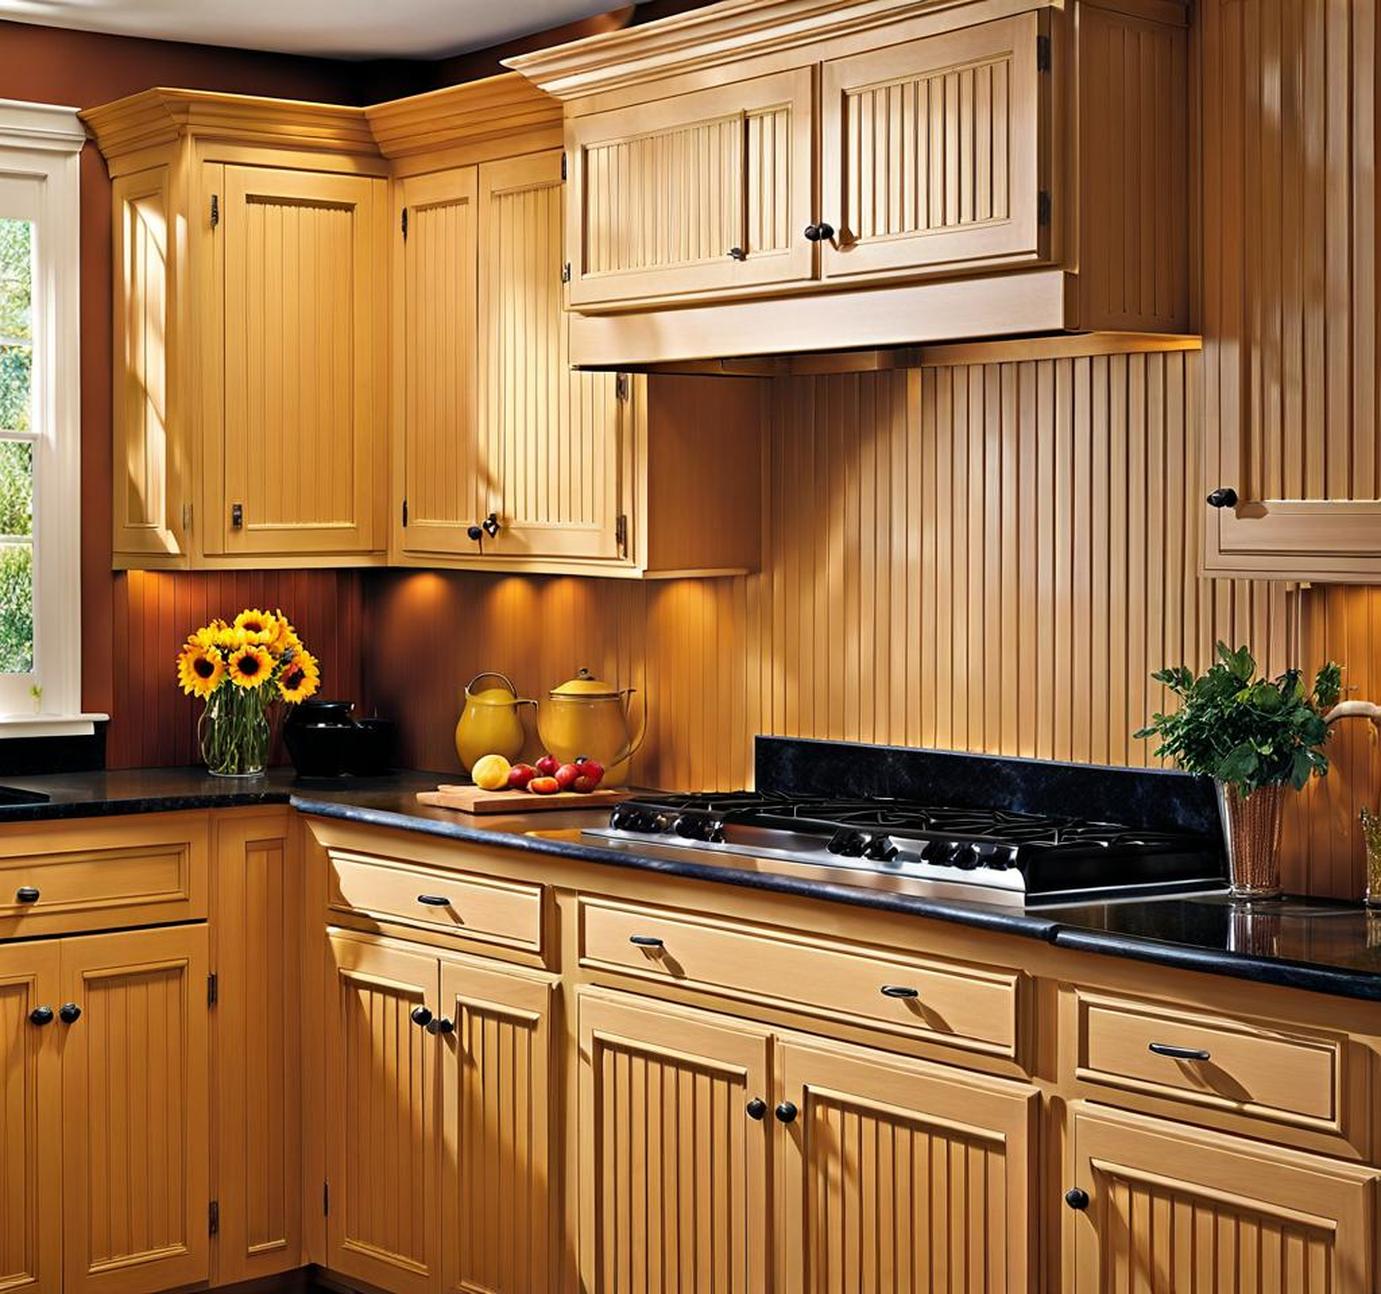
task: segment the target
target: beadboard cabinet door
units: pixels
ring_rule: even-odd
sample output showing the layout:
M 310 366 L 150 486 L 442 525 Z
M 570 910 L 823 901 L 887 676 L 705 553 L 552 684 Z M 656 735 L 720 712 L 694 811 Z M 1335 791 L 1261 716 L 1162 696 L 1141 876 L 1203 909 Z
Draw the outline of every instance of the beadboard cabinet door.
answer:
M 552 150 L 484 164 L 479 167 L 479 284 L 481 421 L 484 427 L 480 487 L 486 498 L 481 515 L 495 514 L 500 528 L 483 542 L 485 553 L 504 558 L 613 559 L 622 556 L 617 521 L 622 499 L 621 448 L 623 407 L 615 373 L 571 371 L 568 322 L 561 284 L 563 187 L 560 152 Z
M 812 69 L 803 68 L 571 119 L 567 133 L 575 189 L 568 207 L 567 246 L 571 263 L 570 303 L 576 307 L 607 306 L 808 281 L 815 272 L 814 246 L 802 233 L 811 220 L 812 167 Z
M 364 555 L 383 548 L 378 518 L 384 461 L 383 292 L 385 181 L 363 176 L 228 165 L 208 168 L 221 193 L 211 243 L 221 302 L 205 304 L 219 328 L 221 380 L 208 373 L 207 452 L 207 542 L 225 554 L 299 557 Z
M 1050 125 L 1041 112 L 1038 49 L 1042 19 L 1030 12 L 826 62 L 822 66 L 822 219 L 836 229 L 834 239 L 821 241 L 824 278 L 941 271 L 979 264 L 1033 260 L 1042 255 L 1044 241 L 1040 205 L 1043 142 Z
M 581 1289 L 591 1294 L 672 1294 L 679 1291 L 712 1290 L 719 1294 L 757 1294 L 766 1289 L 770 1229 L 768 1198 L 770 1116 L 755 1119 L 746 1112 L 750 1100 L 770 1101 L 768 1030 L 705 1012 L 676 1010 L 663 1004 L 584 993 L 579 1001 L 579 1209 Z
M 61 1216 L 62 1122 L 57 1011 L 61 1001 L 58 944 L 49 942 L 0 946 L 0 1203 L 0 1289 L 7 1294 L 58 1294 L 62 1287 L 61 1254 L 62 1234 L 58 1221 Z
M 205 1282 L 209 1277 L 209 1034 L 207 929 L 199 925 L 70 938 L 61 944 L 61 1010 L 55 1027 L 62 1031 L 62 1101 L 64 1294 L 145 1294 Z
M 973 1294 L 1015 1294 L 1034 1288 L 1036 1149 L 1039 1098 L 1034 1089 L 849 1047 L 788 1038 L 775 1046 L 783 1099 L 797 1108 L 796 1117 L 784 1126 L 780 1287 L 784 1294 L 829 1294 L 841 1290 L 945 1289 Z
M 479 441 L 477 409 L 477 254 L 476 167 L 468 166 L 403 179 L 396 187 L 394 356 L 395 471 L 403 496 L 395 530 L 401 551 L 410 554 L 474 554 L 479 546 L 466 532 L 487 514 L 487 492 Z
M 1159 1289 L 1208 1294 L 1370 1294 L 1375 1289 L 1378 1170 L 1140 1116 L 1076 1104 L 1071 1124 L 1072 1156 L 1066 1210 L 1067 1287 L 1076 1294 L 1132 1294 Z

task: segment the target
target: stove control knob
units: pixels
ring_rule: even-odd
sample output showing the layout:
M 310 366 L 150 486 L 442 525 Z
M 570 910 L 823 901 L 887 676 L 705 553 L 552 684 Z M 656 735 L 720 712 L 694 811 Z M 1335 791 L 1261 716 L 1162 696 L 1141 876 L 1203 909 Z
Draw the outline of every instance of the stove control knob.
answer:
M 979 865 L 980 861 L 976 845 L 960 843 L 956 845 L 952 860 L 955 866 L 963 870 L 975 870 Z
M 828 852 L 849 857 L 862 857 L 870 839 L 863 833 L 855 829 L 840 827 L 827 843 Z
M 872 860 L 885 862 L 894 859 L 900 851 L 890 837 L 883 835 L 876 835 L 869 840 L 865 850 L 865 856 Z
M 722 821 L 707 813 L 690 811 L 681 813 L 672 824 L 672 829 L 675 833 L 685 839 L 708 842 L 716 842 L 724 840 L 724 829 Z
M 656 816 L 631 803 L 625 803 L 619 805 L 612 810 L 610 818 L 610 827 L 614 829 L 642 833 L 657 831 Z

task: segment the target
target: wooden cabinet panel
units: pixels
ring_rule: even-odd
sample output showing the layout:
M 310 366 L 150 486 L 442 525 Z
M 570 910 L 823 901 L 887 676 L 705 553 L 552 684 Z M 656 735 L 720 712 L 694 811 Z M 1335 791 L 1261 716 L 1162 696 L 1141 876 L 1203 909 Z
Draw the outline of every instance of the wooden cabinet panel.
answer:
M 571 304 L 589 306 L 807 281 L 814 273 L 813 247 L 800 232 L 810 223 L 812 171 L 812 71 L 804 68 L 572 119 L 567 128 L 577 194 L 568 207 L 567 249 L 572 263 Z
M 571 372 L 561 276 L 563 183 L 559 150 L 483 164 L 479 172 L 480 273 L 479 277 L 480 379 L 484 448 L 480 487 L 486 502 L 479 516 L 497 513 L 501 529 L 484 543 L 484 551 L 494 556 L 611 559 L 621 556 L 615 525 L 622 495 L 621 410 L 614 373 Z
M 785 1126 L 781 1217 L 782 1289 L 787 1294 L 825 1294 L 845 1290 L 1012 1292 L 1032 1289 L 1038 1095 L 1034 1089 L 850 1048 L 789 1038 L 776 1044 L 782 1096 L 798 1108 L 797 1119 Z
M 1044 253 L 1039 207 L 1046 117 L 1041 112 L 1036 48 L 1041 20 L 1032 12 L 824 63 L 822 71 L 822 218 L 837 228 L 835 241 L 821 244 L 825 277 L 950 268 L 963 263 L 1034 259 Z
M 750 1099 L 769 1099 L 768 1031 L 720 1017 L 585 992 L 579 1000 L 580 1060 L 579 1153 L 580 1266 L 583 1288 L 593 1294 L 670 1294 L 691 1290 L 717 1294 L 754 1294 L 767 1288 L 768 1120 L 755 1121 L 744 1112 Z
M 60 1214 L 62 1124 L 57 1020 L 40 1023 L 31 1014 L 42 1007 L 55 1012 L 60 1004 L 58 945 L 50 943 L 0 947 L 0 1290 L 7 1294 L 57 1294 L 62 1287 Z
M 401 530 L 401 550 L 410 553 L 474 553 L 477 545 L 465 532 L 488 512 L 478 435 L 476 392 L 477 338 L 477 264 L 476 167 L 469 166 L 403 180 L 397 187 L 399 198 L 395 264 L 394 394 L 400 477 L 406 514 Z
M 542 1294 L 552 1288 L 554 1192 L 558 1166 L 552 1122 L 552 978 L 475 962 L 441 960 L 441 1008 L 456 1030 L 440 1039 L 443 1094 L 443 1139 L 441 1213 L 443 1289 L 458 1294 Z
M 62 1033 L 62 1094 L 64 1291 L 85 1294 L 145 1294 L 206 1281 L 209 1277 L 208 1164 L 210 1159 L 206 927 L 195 926 L 73 938 L 61 948 L 61 999 L 81 1009 L 76 1022 L 55 1024 Z
M 210 463 L 208 510 L 217 518 L 206 534 L 221 536 L 226 554 L 364 554 L 382 546 L 375 526 L 385 432 L 378 405 L 384 389 L 379 374 L 382 241 L 379 237 L 384 181 L 366 177 L 226 165 L 215 245 L 223 286 L 224 387 L 221 423 L 208 428 Z
M 250 817 L 222 815 L 216 825 L 216 874 L 213 963 L 217 979 L 217 1005 L 212 1018 L 213 1071 L 216 1100 L 216 1197 L 220 1206 L 214 1283 L 229 1284 L 294 1269 L 301 1265 L 301 1029 L 300 958 L 303 916 L 301 861 L 294 846 L 295 832 L 286 811 Z
M 326 1258 L 332 1270 L 397 1294 L 429 1294 L 436 1280 L 438 1239 L 435 1231 L 437 1106 L 435 1039 L 410 1018 L 415 1008 L 437 1011 L 437 959 L 400 946 L 333 933 L 328 940 L 326 1045 L 328 1205 Z
M 1080 1294 L 1312 1294 L 1370 1294 L 1375 1276 L 1377 1171 L 1156 1120 L 1075 1105 L 1071 1129 L 1072 1175 L 1067 1185 L 1087 1193 L 1087 1208 L 1067 1211 L 1068 1288 Z

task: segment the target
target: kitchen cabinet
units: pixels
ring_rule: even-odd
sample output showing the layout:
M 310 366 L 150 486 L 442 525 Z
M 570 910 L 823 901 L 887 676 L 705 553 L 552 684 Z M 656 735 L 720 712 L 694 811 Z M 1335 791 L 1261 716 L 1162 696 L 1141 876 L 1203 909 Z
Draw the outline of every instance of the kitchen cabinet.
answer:
M 1324 1289 L 1363 1294 L 1373 1289 L 1376 1272 L 1376 1220 L 1377 1170 L 1130 1114 L 1077 1104 L 1073 1109 L 1065 1233 L 1070 1285 L 1075 1294 L 1112 1294 L 1149 1289 L 1193 1290 L 1198 1294 L 1300 1294 Z
M 615 367 L 1053 331 L 1184 332 L 1189 326 L 1187 23 L 1179 1 L 1009 5 L 860 0 L 803 11 L 793 0 L 753 5 L 726 0 L 695 11 L 505 60 L 563 102 L 571 179 L 566 238 L 571 255 L 572 357 L 580 365 Z
M 152 90 L 82 114 L 108 163 L 113 183 L 115 339 L 114 374 L 114 565 L 161 568 L 381 564 L 386 553 L 387 391 L 385 332 L 387 172 L 359 110 L 176 90 Z

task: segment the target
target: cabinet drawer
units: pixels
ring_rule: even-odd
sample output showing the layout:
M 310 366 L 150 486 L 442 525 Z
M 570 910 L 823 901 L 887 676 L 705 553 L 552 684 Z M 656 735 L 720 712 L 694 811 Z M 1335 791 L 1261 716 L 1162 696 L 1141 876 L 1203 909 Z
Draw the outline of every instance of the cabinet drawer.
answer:
M 583 967 L 771 1005 L 802 1014 L 869 1027 L 983 1054 L 1018 1059 L 1020 972 L 929 958 L 673 911 L 584 898 L 580 899 L 580 954 Z
M 1150 1096 L 1166 1097 L 1299 1127 L 1334 1133 L 1345 1132 L 1347 1097 L 1347 1039 L 1343 1035 L 1204 1014 L 1173 1005 L 1076 991 L 1075 1078 Z
M 333 912 L 362 916 L 375 922 L 390 923 L 473 941 L 541 953 L 543 886 L 405 864 L 397 861 L 332 849 L 329 853 L 328 905 Z
M 155 818 L 132 816 L 115 821 L 67 822 L 16 832 L 0 831 L 0 938 L 29 937 L 206 919 L 210 826 L 203 815 L 190 818 Z

